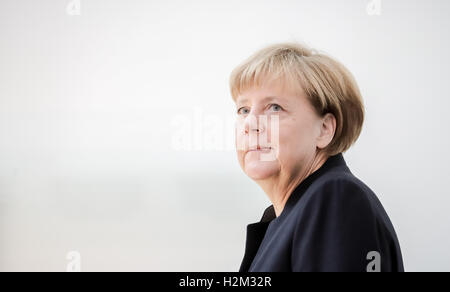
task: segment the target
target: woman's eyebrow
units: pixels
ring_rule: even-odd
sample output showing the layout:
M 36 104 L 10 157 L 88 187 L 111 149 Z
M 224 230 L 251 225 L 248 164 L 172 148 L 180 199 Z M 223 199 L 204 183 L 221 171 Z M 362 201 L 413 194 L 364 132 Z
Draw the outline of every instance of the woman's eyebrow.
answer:
M 279 100 L 280 98 L 276 96 L 267 96 L 262 99 L 262 102 L 265 102 L 275 100 Z M 249 100 L 246 98 L 239 99 L 238 97 L 237 104 L 240 104 L 245 103 Z
M 263 97 L 263 101 L 267 101 L 278 100 L 280 99 L 276 96 L 268 96 L 264 98 Z
M 246 98 L 238 98 L 236 104 L 238 105 L 244 103 L 245 103 L 249 100 Z
M 290 103 L 286 99 L 279 96 L 268 96 L 262 99 L 263 103 L 270 102 L 274 102 L 274 101 L 278 104 L 283 105 L 281 106 L 286 106 Z

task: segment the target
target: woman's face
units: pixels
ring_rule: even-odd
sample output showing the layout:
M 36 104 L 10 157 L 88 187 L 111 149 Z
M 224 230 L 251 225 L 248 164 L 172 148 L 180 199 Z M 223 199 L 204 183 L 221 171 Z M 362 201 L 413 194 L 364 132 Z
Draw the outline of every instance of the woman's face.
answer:
M 246 174 L 254 180 L 261 180 L 280 175 L 294 176 L 303 170 L 304 165 L 312 160 L 316 152 L 316 140 L 319 135 L 322 120 L 316 113 L 304 94 L 286 87 L 273 83 L 258 87 L 253 87 L 243 92 L 236 99 L 237 112 L 236 135 L 236 146 L 239 163 Z

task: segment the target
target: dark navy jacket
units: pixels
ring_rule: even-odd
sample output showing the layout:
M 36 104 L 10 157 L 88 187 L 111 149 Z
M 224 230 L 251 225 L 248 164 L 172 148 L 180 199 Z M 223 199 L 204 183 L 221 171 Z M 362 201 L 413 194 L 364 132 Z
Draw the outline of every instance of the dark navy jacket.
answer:
M 347 271 L 351 272 L 382 271 L 403 271 L 403 263 L 399 243 L 393 226 L 382 205 L 372 190 L 352 174 L 347 166 L 342 153 L 327 158 L 323 165 L 299 184 L 288 199 L 280 216 L 276 217 L 273 206 L 267 207 L 259 223 L 248 224 L 245 252 L 239 272 L 311 271 Z

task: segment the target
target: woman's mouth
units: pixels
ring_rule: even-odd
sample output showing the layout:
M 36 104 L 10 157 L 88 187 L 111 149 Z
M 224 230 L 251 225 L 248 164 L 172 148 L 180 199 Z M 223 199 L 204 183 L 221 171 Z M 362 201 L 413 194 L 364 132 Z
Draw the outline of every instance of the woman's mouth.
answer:
M 272 147 L 267 147 L 255 146 L 257 147 L 252 147 L 246 152 L 254 152 L 252 151 L 259 152 L 265 152 L 263 153 L 270 152 L 272 149 Z

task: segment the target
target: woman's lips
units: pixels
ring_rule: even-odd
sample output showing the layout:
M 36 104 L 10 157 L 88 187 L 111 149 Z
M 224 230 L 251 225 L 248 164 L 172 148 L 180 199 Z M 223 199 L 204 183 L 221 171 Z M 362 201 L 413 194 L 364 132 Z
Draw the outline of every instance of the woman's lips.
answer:
M 256 146 L 258 147 L 253 147 L 248 150 L 247 152 L 270 152 L 272 149 L 272 147 L 264 147 Z

